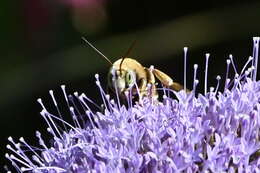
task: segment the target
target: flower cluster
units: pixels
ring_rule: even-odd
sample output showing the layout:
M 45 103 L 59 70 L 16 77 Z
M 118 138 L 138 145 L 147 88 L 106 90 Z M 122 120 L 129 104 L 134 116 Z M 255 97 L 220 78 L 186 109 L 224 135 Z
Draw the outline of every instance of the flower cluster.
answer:
M 207 84 L 205 83 L 205 93 L 195 96 L 195 89 L 197 84 L 196 73 L 197 66 L 195 64 L 194 87 L 190 93 L 183 91 L 178 92 L 170 91 L 176 95 L 176 99 L 166 96 L 158 103 L 146 98 L 135 104 L 129 98 L 127 107 L 112 99 L 103 91 L 97 75 L 97 84 L 103 100 L 103 112 L 93 112 L 88 104 L 96 104 L 84 94 L 67 95 L 64 85 L 62 89 L 73 119 L 74 125 L 68 123 L 63 120 L 57 105 L 58 105 L 52 91 L 49 92 L 58 111 L 57 116 L 47 111 L 41 100 L 37 100 L 42 106 L 41 114 L 48 126 L 48 132 L 53 135 L 53 143 L 49 148 L 42 138 L 40 132 L 36 132 L 41 149 L 36 149 L 28 144 L 22 137 L 17 143 L 9 136 L 10 145 L 6 147 L 14 154 L 6 154 L 6 157 L 19 172 L 52 173 L 65 172 L 69 173 L 106 172 L 127 172 L 131 173 L 148 172 L 182 172 L 186 173 L 201 172 L 239 172 L 260 172 L 260 82 L 256 80 L 259 37 L 254 39 L 253 56 L 249 58 L 240 74 L 235 68 L 236 75 L 230 79 L 228 73 L 230 65 L 234 67 L 232 56 L 227 60 L 227 74 L 225 82 L 225 87 L 223 92 L 218 91 L 218 86 L 207 91 Z M 76 99 L 85 113 L 83 115 L 74 104 Z M 57 122 L 63 122 L 63 131 Z M 221 77 L 217 76 L 218 82 Z

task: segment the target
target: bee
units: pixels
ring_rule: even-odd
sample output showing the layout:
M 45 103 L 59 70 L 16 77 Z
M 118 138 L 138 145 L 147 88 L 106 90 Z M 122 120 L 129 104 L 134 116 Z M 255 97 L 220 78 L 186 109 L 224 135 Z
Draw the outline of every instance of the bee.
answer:
M 158 95 L 156 87 L 157 83 L 156 84 L 156 79 L 160 81 L 163 85 L 175 91 L 179 91 L 183 89 L 182 85 L 176 82 L 170 77 L 165 73 L 157 69 L 152 66 L 149 68 L 143 66 L 139 62 L 132 58 L 127 57 L 132 48 L 134 44 L 129 48 L 125 56 L 117 60 L 113 63 L 95 47 L 83 37 L 81 38 L 99 54 L 111 65 L 110 69 L 108 73 L 108 86 L 111 91 L 115 93 L 117 92 L 122 99 L 126 99 L 130 94 L 133 99 L 139 100 L 145 97 L 149 97 L 155 100 L 158 100 Z

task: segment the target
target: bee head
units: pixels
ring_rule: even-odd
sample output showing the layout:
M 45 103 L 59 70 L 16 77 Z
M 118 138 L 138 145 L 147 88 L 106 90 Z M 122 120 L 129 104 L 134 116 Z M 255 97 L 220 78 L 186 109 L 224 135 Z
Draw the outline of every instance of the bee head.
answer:
M 108 83 L 110 87 L 111 88 L 115 91 L 122 93 L 132 88 L 136 82 L 136 74 L 134 70 L 121 68 L 117 69 L 114 68 L 114 66 L 112 66 L 108 74 Z

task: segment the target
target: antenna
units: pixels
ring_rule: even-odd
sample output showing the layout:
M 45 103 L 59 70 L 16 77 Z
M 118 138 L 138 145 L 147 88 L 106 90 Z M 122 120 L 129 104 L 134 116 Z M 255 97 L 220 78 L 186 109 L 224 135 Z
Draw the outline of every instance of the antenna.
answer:
M 122 59 L 120 63 L 119 70 L 121 75 L 121 69 L 123 62 L 128 55 L 129 55 L 136 43 L 136 40 L 134 40 L 134 41 L 130 46 L 125 54 L 122 58 Z
M 84 41 L 92 48 L 100 55 L 104 58 L 105 58 L 106 61 L 110 64 L 111 64 L 112 67 L 113 65 L 113 63 L 103 54 L 95 47 L 84 37 L 81 37 L 83 41 Z

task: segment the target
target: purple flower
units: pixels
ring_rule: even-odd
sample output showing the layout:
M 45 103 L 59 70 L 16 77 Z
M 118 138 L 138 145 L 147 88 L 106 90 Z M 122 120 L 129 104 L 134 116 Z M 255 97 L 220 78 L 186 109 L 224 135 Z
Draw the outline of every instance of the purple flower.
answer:
M 154 102 L 148 98 L 134 104 L 130 98 L 128 107 L 122 105 L 105 94 L 101 86 L 97 75 L 97 84 L 103 99 L 103 111 L 95 112 L 90 109 L 90 104 L 96 104 L 84 94 L 79 95 L 76 91 L 73 96 L 67 94 L 64 85 L 62 89 L 74 124 L 69 124 L 62 119 L 57 103 L 52 91 L 49 92 L 57 109 L 57 115 L 48 112 L 41 100 L 37 100 L 42 106 L 41 116 L 45 119 L 48 126 L 48 131 L 53 137 L 53 142 L 49 147 L 43 140 L 40 132 L 35 132 L 39 142 L 39 148 L 32 147 L 21 137 L 17 143 L 11 137 L 7 139 L 11 142 L 7 146 L 11 154 L 6 154 L 6 158 L 10 160 L 17 172 L 51 173 L 64 172 L 85 173 L 90 172 L 125 172 L 129 173 L 150 172 L 183 172 L 187 173 L 198 172 L 260 172 L 260 82 L 256 80 L 259 40 L 257 36 L 254 40 L 253 56 L 249 58 L 242 71 L 238 73 L 235 67 L 232 56 L 227 60 L 227 71 L 224 92 L 218 91 L 218 85 L 207 92 L 207 66 L 210 54 L 206 54 L 205 94 L 195 95 L 195 90 L 198 83 L 196 76 L 197 65 L 194 66 L 194 83 L 193 90 L 189 93 L 182 91 L 178 92 L 170 91 L 176 95 L 177 100 L 164 95 L 162 102 Z M 232 64 L 237 75 L 230 78 L 228 74 Z M 76 101 L 81 106 L 79 110 Z M 221 78 L 217 76 L 218 83 Z

